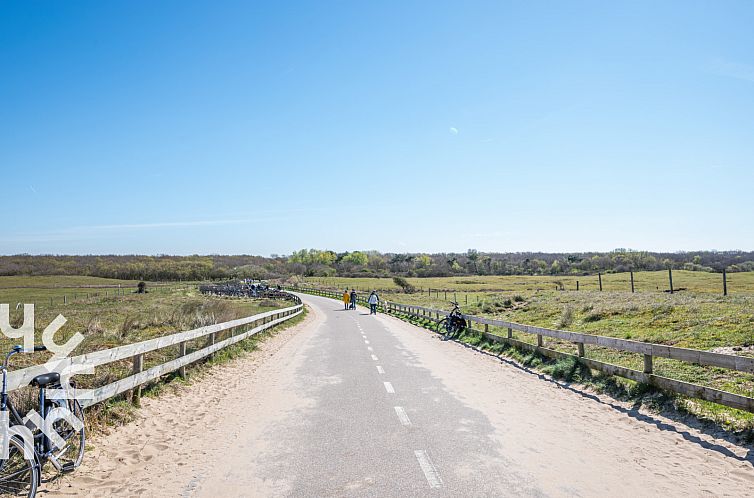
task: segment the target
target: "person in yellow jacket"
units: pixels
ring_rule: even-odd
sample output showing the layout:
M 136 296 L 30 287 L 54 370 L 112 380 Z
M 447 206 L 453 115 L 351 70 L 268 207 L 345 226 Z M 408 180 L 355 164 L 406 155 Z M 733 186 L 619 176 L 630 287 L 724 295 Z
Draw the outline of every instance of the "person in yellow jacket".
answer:
M 349 309 L 350 299 L 350 294 L 347 288 L 345 290 L 343 295 L 344 309 L 347 310 Z

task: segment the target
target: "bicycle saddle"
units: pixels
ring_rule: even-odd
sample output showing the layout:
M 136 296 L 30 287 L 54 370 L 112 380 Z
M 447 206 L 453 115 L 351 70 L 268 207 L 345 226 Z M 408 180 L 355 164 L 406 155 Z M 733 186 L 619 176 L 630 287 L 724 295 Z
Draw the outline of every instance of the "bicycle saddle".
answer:
M 60 374 L 56 372 L 52 372 L 40 375 L 39 375 L 32 379 L 30 384 L 33 386 L 44 387 L 50 384 L 59 383 L 60 379 Z

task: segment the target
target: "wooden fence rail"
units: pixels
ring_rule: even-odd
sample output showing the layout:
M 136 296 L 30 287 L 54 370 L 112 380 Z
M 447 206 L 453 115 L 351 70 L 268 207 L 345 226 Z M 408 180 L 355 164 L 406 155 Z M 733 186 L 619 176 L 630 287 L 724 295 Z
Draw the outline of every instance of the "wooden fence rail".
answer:
M 62 359 L 56 364 L 55 371 L 61 372 L 68 368 L 85 367 L 95 367 L 123 360 L 131 359 L 133 363 L 133 375 L 129 376 L 93 390 L 92 399 L 81 399 L 82 405 L 86 407 L 100 402 L 127 391 L 133 390 L 135 403 L 138 403 L 139 388 L 144 384 L 176 370 L 185 376 L 185 366 L 211 355 L 220 350 L 293 318 L 303 312 L 303 306 L 296 297 L 296 305 L 222 323 L 211 325 L 148 340 Z M 12 391 L 28 385 L 34 377 L 50 371 L 44 364 L 8 372 L 8 390 Z M 179 358 L 143 370 L 144 354 L 175 345 L 179 346 Z M 186 343 L 203 337 L 208 337 L 206 347 L 186 354 Z M 231 337 L 215 343 L 216 333 L 231 329 Z M 240 333 L 234 333 L 238 327 L 252 327 Z
M 489 341 L 508 344 L 522 349 L 534 351 L 554 359 L 572 358 L 589 368 L 654 386 L 661 389 L 739 409 L 754 413 L 754 398 L 656 375 L 653 372 L 653 357 L 661 357 L 701 365 L 721 368 L 749 373 L 754 373 L 754 358 L 642 342 L 629 340 L 539 327 L 471 315 L 463 315 L 470 324 L 484 325 L 484 330 L 476 330 Z M 644 370 L 639 371 L 591 359 L 585 357 L 587 345 L 594 345 L 620 351 L 642 354 L 644 358 Z M 383 311 L 393 314 L 400 314 L 438 322 L 450 313 L 443 310 L 383 301 L 382 305 Z M 546 348 L 544 341 L 545 337 L 557 339 L 573 343 L 577 349 L 576 355 Z M 299 289 L 294 290 L 336 299 L 340 299 L 342 295 L 338 293 L 316 289 Z M 537 345 L 514 339 L 511 334 L 513 330 L 537 336 Z M 489 332 L 490 325 L 508 330 L 506 336 L 497 335 Z

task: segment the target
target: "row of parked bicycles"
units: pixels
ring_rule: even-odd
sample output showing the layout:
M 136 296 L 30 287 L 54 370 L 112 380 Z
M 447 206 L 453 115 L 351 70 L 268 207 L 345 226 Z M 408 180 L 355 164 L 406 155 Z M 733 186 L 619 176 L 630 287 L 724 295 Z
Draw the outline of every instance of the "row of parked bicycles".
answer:
M 289 300 L 293 299 L 291 294 L 284 291 L 281 286 L 273 286 L 265 284 L 251 284 L 242 282 L 227 282 L 216 284 L 201 285 L 199 289 L 201 293 L 212 295 L 245 298 L 263 298 L 279 300 Z

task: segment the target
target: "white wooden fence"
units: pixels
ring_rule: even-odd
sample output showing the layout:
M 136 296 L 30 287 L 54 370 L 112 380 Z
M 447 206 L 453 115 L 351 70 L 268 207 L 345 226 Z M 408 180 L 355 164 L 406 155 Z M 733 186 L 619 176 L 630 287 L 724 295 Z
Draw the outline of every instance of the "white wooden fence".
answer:
M 178 370 L 181 376 L 185 378 L 185 367 L 220 350 L 297 316 L 303 312 L 303 306 L 296 297 L 297 305 L 222 323 L 211 325 L 135 343 L 65 358 L 54 369 L 60 372 L 69 367 L 74 368 L 84 366 L 95 367 L 119 361 L 131 359 L 133 366 L 132 375 L 95 389 L 91 398 L 81 400 L 83 406 L 89 406 L 106 400 L 127 391 L 133 391 L 132 399 L 138 404 L 142 385 L 168 373 Z M 8 390 L 12 391 L 28 385 L 33 378 L 49 371 L 44 364 L 8 372 Z M 179 357 L 175 359 L 144 370 L 144 354 L 176 345 L 179 349 Z M 206 345 L 202 348 L 186 354 L 186 342 L 207 337 Z M 230 329 L 230 337 L 216 342 L 219 333 Z

